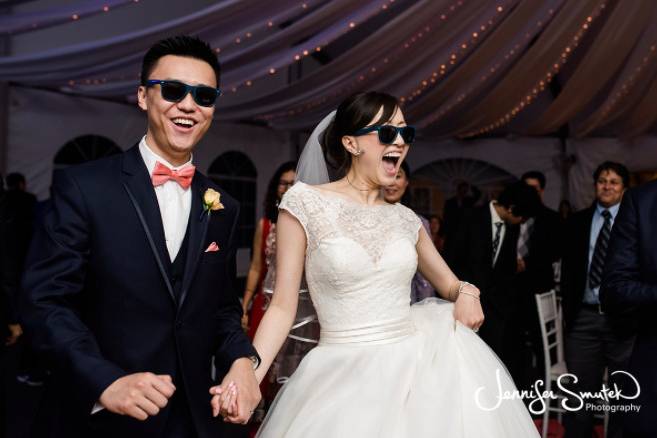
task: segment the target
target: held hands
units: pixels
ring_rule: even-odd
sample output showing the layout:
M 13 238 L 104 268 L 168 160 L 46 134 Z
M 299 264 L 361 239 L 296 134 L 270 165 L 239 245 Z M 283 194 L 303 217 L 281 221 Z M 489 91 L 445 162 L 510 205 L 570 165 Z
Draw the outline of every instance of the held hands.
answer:
M 247 358 L 240 358 L 235 361 L 220 385 L 210 388 L 212 413 L 215 418 L 219 415 L 224 416 L 224 421 L 233 423 L 246 424 L 250 418 L 261 399 L 260 388 L 253 369 L 251 360 Z
M 473 284 L 465 283 L 460 289 L 454 305 L 454 319 L 476 332 L 483 323 L 484 321 L 484 317 L 479 298 L 480 292 Z
M 160 410 L 166 406 L 169 398 L 173 395 L 176 389 L 172 382 L 171 375 L 158 375 L 148 372 L 127 375 L 116 380 L 101 394 L 99 401 L 102 406 L 111 412 L 122 415 L 127 415 L 142 421 L 158 414 Z
M 249 316 L 247 312 L 245 311 L 242 316 L 241 321 L 242 329 L 246 332 L 248 331 L 249 327 Z

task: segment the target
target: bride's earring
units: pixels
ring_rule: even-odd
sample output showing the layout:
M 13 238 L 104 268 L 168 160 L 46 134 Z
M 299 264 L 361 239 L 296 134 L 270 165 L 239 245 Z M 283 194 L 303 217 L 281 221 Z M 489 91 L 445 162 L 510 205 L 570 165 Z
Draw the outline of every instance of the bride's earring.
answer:
M 358 157 L 362 155 L 364 151 L 360 149 L 357 150 L 352 152 L 352 154 L 356 157 Z

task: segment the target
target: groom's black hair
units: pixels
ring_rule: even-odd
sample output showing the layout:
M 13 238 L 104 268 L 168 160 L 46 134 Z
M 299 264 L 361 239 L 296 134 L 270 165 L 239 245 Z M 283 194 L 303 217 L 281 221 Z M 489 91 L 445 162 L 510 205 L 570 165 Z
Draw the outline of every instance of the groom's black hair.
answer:
M 540 197 L 535 189 L 523 181 L 519 181 L 507 186 L 502 192 L 497 199 L 497 203 L 511 209 L 513 215 L 518 217 L 529 218 L 536 216 L 540 209 L 541 205 Z
M 221 70 L 219 62 L 215 53 L 209 44 L 196 37 L 185 35 L 180 35 L 161 40 L 152 46 L 145 54 L 142 62 L 141 79 L 141 85 L 145 86 L 148 79 L 159 59 L 167 55 L 171 55 L 194 58 L 208 63 L 214 70 L 216 77 L 217 87 L 219 87 Z

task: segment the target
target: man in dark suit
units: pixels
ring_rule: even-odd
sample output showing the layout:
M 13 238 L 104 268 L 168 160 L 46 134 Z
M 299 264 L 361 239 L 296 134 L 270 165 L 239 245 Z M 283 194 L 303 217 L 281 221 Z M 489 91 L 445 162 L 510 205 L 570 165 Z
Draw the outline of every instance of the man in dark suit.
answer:
M 638 380 L 640 387 L 640 397 L 636 400 L 627 400 L 623 403 L 632 403 L 641 407 L 640 412 L 623 414 L 623 438 L 651 438 L 656 436 L 657 400 L 657 203 L 657 182 L 652 182 L 628 192 L 624 197 L 612 233 L 600 297 L 604 311 L 608 313 L 611 319 L 620 329 L 631 330 L 637 335 L 627 370 Z M 629 389 L 626 395 L 631 395 L 635 392 Z
M 457 229 L 458 225 L 461 221 L 465 212 L 474 207 L 481 196 L 481 192 L 474 186 L 465 181 L 459 181 L 457 185 L 455 196 L 446 200 L 443 209 L 443 223 L 440 232 L 447 239 L 449 234 Z
M 597 201 L 589 208 L 573 215 L 567 224 L 562 262 L 561 292 L 565 326 L 565 350 L 568 372 L 574 374 L 579 380 L 569 388 L 575 391 L 597 392 L 601 390 L 605 369 L 609 368 L 610 384 L 614 384 L 613 371 L 624 369 L 632 349 L 633 336 L 612 323 L 600 306 L 599 293 L 605 258 L 608 254 L 609 237 L 617 215 L 622 197 L 629 182 L 629 172 L 621 163 L 603 162 L 593 174 Z M 592 436 L 594 423 L 593 412 L 584 407 L 580 410 L 569 414 L 565 417 L 566 437 L 578 438 Z M 620 432 L 616 415 L 611 415 L 607 437 L 618 437 Z
M 19 295 L 20 283 L 24 268 L 24 263 L 32 235 L 34 214 L 36 202 L 36 197 L 27 191 L 25 177 L 19 173 L 10 173 L 6 178 L 8 190 L 0 198 L 0 240 L 2 244 L 0 248 L 0 286 L 6 301 L 4 308 L 6 311 L 5 316 L 8 323 L 3 325 L 3 329 L 9 329 L 9 335 L 6 341 L 7 345 L 13 345 L 21 335 L 22 331 L 18 318 L 15 301 Z
M 466 211 L 456 230 L 446 241 L 445 254 L 447 262 L 458 277 L 475 285 L 481 290 L 481 302 L 486 320 L 480 330 L 481 337 L 497 354 L 506 363 L 512 361 L 518 347 L 507 342 L 509 319 L 513 315 L 517 300 L 513 285 L 517 269 L 517 249 L 518 225 L 536 214 L 540 201 L 535 190 L 523 182 L 517 182 L 505 188 L 498 198 L 483 206 Z
M 35 437 L 222 437 L 222 421 L 212 417 L 209 389 L 213 385 L 212 368 L 213 358 L 226 386 L 230 380 L 238 385 L 237 399 L 240 412 L 230 415 L 231 421 L 246 421 L 261 396 L 252 368 L 260 361 L 240 325 L 241 310 L 233 289 L 238 203 L 192 166 L 192 150 L 209 128 L 218 94 L 219 65 L 213 50 L 199 39 L 183 36 L 160 41 L 145 54 L 137 103 L 148 115 L 148 130 L 140 142 L 125 153 L 60 171 L 53 185 L 53 206 L 31 247 L 31 263 L 26 274 L 22 317 L 35 346 L 47 359 L 52 375 L 47 383 L 41 413 L 33 432 Z
M 536 216 L 521 224 L 517 246 L 518 272 L 516 280 L 519 303 L 514 321 L 517 325 L 512 334 L 519 337 L 515 342 L 519 345 L 531 345 L 531 349 L 525 348 L 525 353 L 518 356 L 519 362 L 515 364 L 509 364 L 509 368 L 514 368 L 514 376 L 522 377 L 515 383 L 522 387 L 529 387 L 538 379 L 545 379 L 543 348 L 535 296 L 553 289 L 555 285 L 553 264 L 560 259 L 561 222 L 558 213 L 544 205 L 543 197 L 547 181 L 545 175 L 539 171 L 529 171 L 522 175 L 521 180 L 535 189 L 540 197 L 541 204 Z M 534 360 L 539 365 L 535 368 L 531 367 Z

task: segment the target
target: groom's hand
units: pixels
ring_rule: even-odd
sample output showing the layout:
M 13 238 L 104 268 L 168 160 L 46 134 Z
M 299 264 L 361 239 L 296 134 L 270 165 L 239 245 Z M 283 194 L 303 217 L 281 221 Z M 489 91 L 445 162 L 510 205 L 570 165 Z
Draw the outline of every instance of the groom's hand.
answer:
M 225 420 L 233 423 L 246 424 L 262 398 L 258 382 L 255 376 L 251 360 L 247 358 L 242 358 L 235 360 L 228 373 L 224 378 L 220 386 L 211 388 L 210 393 L 214 395 L 211 400 L 211 404 L 214 416 L 221 414 Z
M 159 413 L 160 409 L 164 408 L 175 391 L 171 376 L 167 375 L 158 375 L 148 372 L 126 375 L 114 381 L 101 395 L 99 401 L 102 406 L 111 412 L 122 415 L 127 415 L 142 421 Z

